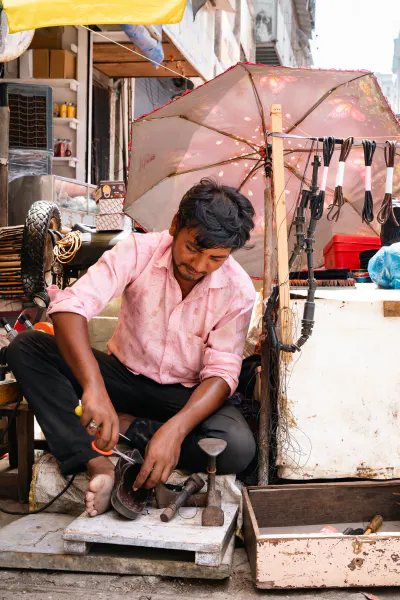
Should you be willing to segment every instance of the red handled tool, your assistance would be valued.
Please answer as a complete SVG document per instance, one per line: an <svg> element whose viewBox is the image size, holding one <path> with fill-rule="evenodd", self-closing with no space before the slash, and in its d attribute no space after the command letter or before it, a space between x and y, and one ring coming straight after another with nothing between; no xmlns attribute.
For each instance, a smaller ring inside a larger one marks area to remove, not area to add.
<svg viewBox="0 0 400 600"><path fill-rule="evenodd" d="M93 440L91 445L94 450L100 454L104 456L112 456L113 454L117 455L121 458L132 464L143 464L144 461L140 453L137 449L133 450L132 455L133 456L129 456L124 453L120 451L115 447L114 447L108 451L104 451L99 449L96 445L96 440ZM97 438L101 438L100 432L97 432Z"/></svg>

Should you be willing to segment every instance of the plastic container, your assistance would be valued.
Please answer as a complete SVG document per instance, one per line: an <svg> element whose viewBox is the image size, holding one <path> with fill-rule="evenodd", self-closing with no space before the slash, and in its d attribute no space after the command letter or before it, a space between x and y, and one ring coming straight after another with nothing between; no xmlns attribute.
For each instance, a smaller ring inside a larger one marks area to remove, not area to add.
<svg viewBox="0 0 400 600"><path fill-rule="evenodd" d="M360 252L371 249L378 249L382 246L379 236L359 236L335 235L330 241L324 249L324 261L326 269L346 269L355 270L360 269Z"/></svg>
<svg viewBox="0 0 400 600"><path fill-rule="evenodd" d="M59 108L60 113L60 117L63 118L67 118L67 102L65 102L61 104Z"/></svg>

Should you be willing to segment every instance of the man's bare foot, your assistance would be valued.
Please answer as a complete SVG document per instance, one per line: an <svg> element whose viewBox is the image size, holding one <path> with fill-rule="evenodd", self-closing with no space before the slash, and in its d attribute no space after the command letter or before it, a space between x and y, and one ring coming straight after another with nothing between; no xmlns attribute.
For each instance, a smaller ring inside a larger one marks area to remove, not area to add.
<svg viewBox="0 0 400 600"><path fill-rule="evenodd" d="M88 489L86 493L85 500L86 511L90 517L94 517L99 514L104 513L110 506L111 493L114 485L115 473L114 465L104 456L100 456L89 461L87 466L91 477Z"/></svg>

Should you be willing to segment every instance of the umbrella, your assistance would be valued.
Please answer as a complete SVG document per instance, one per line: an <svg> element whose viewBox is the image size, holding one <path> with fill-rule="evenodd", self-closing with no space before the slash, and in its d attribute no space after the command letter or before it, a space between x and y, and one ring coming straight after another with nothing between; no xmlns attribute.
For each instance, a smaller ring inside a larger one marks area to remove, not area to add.
<svg viewBox="0 0 400 600"><path fill-rule="evenodd" d="M51 0L2 0L3 8L6 12L11 33L50 26L64 26L98 24L169 24L181 22L186 5L186 0L151 0L110 0L99 2L87 0L83 1Z"/></svg>
<svg viewBox="0 0 400 600"><path fill-rule="evenodd" d="M284 137L285 194L288 219L292 220L303 177L306 183L311 181L310 137L333 136L340 139L353 136L356 142L368 138L383 142L400 136L400 127L385 98L373 73L366 71L344 71L278 67L240 63L207 83L136 121L132 128L132 146L129 180L125 211L148 231L159 231L168 227L184 193L203 177L210 176L225 184L237 187L252 201L256 212L255 229L252 238L252 248L238 251L235 257L253 278L263 277L264 211L264 193L266 186L264 163L266 136L270 129L270 105L281 104L283 116L283 131L291 137ZM323 249L334 234L373 235L380 231L376 220L369 224L361 222L365 191L363 147L355 143L347 159L343 187L344 204L337 222L326 220L327 206L332 203L340 146L334 150L327 183L324 215L319 222L316 237L315 266L323 265ZM372 189L376 215L385 193L385 166L383 145L378 143L372 166ZM400 161L395 168L394 195L400 190Z"/></svg>

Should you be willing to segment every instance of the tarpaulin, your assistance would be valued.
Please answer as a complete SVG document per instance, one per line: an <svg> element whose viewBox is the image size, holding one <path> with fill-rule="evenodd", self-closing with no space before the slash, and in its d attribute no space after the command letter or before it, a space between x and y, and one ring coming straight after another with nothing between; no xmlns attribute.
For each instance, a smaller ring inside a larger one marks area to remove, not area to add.
<svg viewBox="0 0 400 600"><path fill-rule="evenodd" d="M171 24L181 22L186 5L186 0L112 0L92 1L42 0L3 0L3 7L6 12L11 33L51 26L65 26L99 24Z"/></svg>

